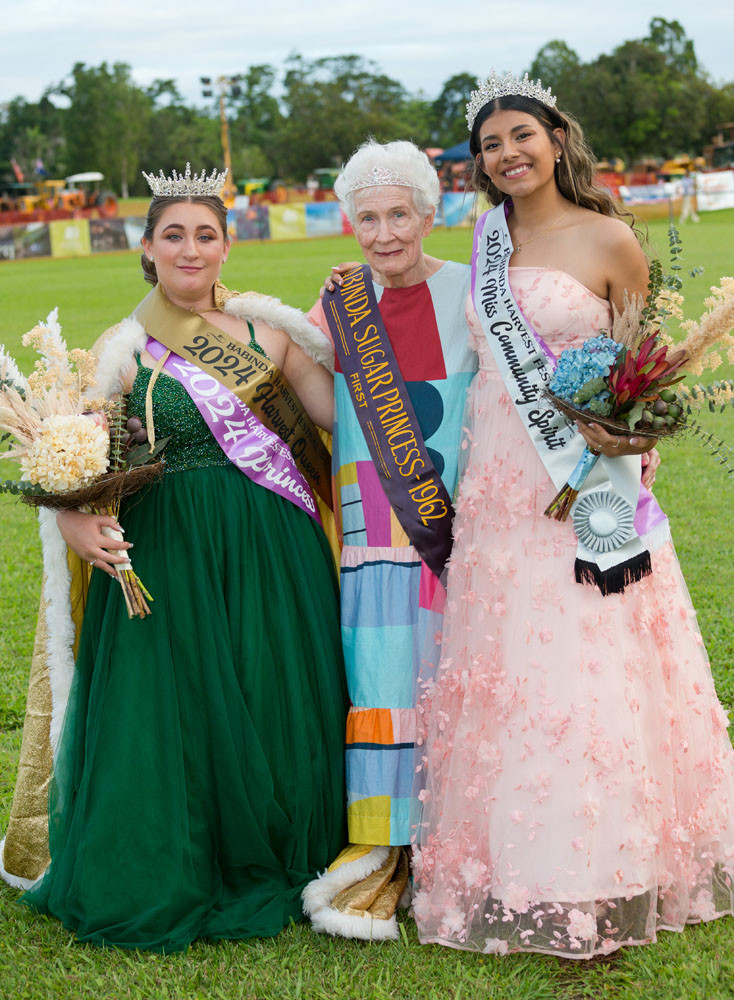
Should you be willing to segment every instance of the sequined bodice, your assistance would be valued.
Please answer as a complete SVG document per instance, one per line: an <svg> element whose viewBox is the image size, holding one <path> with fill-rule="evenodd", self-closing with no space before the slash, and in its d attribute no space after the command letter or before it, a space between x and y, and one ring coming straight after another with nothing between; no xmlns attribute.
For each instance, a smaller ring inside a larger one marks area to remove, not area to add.
<svg viewBox="0 0 734 1000"><path fill-rule="evenodd" d="M166 473L208 466L226 466L230 463L215 440L196 406L182 385L175 379L161 372L153 388L153 410L156 439L171 436L164 453ZM145 401L152 370L145 367L139 367L128 402L128 416L136 416L145 424Z"/></svg>

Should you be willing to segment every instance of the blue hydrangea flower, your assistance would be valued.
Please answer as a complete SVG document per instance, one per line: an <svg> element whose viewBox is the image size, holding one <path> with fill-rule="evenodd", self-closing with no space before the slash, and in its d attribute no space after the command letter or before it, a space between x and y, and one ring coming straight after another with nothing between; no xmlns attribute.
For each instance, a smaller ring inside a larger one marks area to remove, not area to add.
<svg viewBox="0 0 734 1000"><path fill-rule="evenodd" d="M598 336L588 340L579 348L568 348L562 352L549 387L551 392L568 402L572 402L575 395L585 384L596 378L607 378L622 346L606 336ZM597 412L603 412L603 405L609 397L608 391L604 390L588 400L584 408L593 409Z"/></svg>

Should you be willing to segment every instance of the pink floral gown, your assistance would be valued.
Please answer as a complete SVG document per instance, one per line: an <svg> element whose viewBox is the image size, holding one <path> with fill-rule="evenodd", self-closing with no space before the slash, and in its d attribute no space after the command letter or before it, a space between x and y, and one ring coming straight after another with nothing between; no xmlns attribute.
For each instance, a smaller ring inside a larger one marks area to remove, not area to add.
<svg viewBox="0 0 734 1000"><path fill-rule="evenodd" d="M481 364L468 401L472 424L465 447L466 468L459 494L438 671L422 678L420 796L424 807L415 859L414 911L421 940L485 952L536 951L581 958L655 940L658 929L680 930L685 923L711 919L734 911L734 757L691 602L671 543L653 553L653 575L618 595L603 597L596 588L574 582L575 536L571 526L542 516L554 490L506 392L475 314L470 321ZM511 285L522 310L554 352L576 345L609 323L609 305L564 272L538 268L512 268Z"/></svg>

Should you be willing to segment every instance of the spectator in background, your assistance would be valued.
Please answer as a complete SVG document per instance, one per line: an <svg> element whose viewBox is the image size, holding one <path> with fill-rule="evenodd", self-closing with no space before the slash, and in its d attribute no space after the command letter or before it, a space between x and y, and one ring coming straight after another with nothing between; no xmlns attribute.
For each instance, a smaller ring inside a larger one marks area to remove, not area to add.
<svg viewBox="0 0 734 1000"><path fill-rule="evenodd" d="M693 222L698 223L699 219L694 202L697 190L696 179L696 174L689 170L684 176L681 181L682 202L681 213L678 224L682 224L691 218Z"/></svg>

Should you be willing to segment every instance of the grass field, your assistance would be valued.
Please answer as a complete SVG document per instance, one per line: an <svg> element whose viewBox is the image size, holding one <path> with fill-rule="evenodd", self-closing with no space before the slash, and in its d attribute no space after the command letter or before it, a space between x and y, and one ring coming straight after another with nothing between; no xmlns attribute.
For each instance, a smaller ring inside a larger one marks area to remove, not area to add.
<svg viewBox="0 0 734 1000"><path fill-rule="evenodd" d="M185 954L166 957L81 946L55 922L35 916L15 904L17 892L0 885L0 999L83 998L154 1000L277 1000L281 998L463 1000L480 997L501 1000L608 1000L724 1000L734 995L734 920L689 928L681 935L663 933L655 946L625 950L609 959L572 963L544 956L488 957L419 945L409 914L402 914L400 942L375 945L318 938L304 925L293 926L272 940L196 945ZM712 662L717 689L727 707L734 707L734 564L731 557L732 493L734 486L692 440L663 445L663 464L655 490L669 515L679 553ZM33 359L20 345L20 336L57 304L68 343L83 347L129 311L146 291L134 254L114 254L71 260L22 261L0 265L0 337L26 370ZM32 512L0 496L0 829L5 827L15 777L40 580L40 555ZM356 245L350 237L281 244L235 244L223 277L229 287L273 293L292 305L309 308L330 265L354 257ZM704 265L706 274L688 283L687 314L697 316L709 285L721 275L734 272L734 210L703 216L700 225L685 227L685 263ZM436 232L427 242L428 251L442 258L469 259L469 231ZM651 221L650 238L666 260L666 225ZM715 421L720 435L734 444L734 410ZM0 462L1 479L15 474L8 462ZM731 366L716 374L732 375Z"/></svg>

